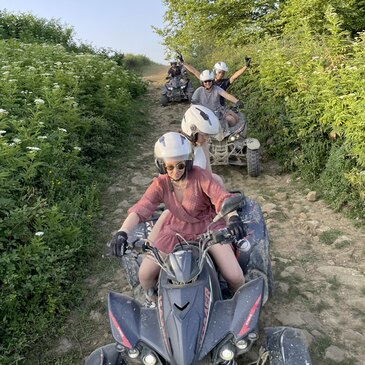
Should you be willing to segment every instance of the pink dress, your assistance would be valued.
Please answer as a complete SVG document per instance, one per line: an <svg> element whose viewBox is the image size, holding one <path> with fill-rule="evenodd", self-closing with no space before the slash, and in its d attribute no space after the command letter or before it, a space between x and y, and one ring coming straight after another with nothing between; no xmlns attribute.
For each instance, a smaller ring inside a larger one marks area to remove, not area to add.
<svg viewBox="0 0 365 365"><path fill-rule="evenodd" d="M145 221L152 215L159 204L164 203L166 207L170 212L167 217L155 242L153 245L163 252L170 253L178 241L175 233L178 233L187 240L192 240L196 239L198 235L205 232L208 225L216 215L215 209L218 212L222 203L227 197L232 196L226 190L213 179L211 173L196 166L188 173L186 187L183 193L183 199L181 205L177 200L169 178L167 174L160 175L155 179L139 201L127 211L130 213L135 212L139 217L141 221ZM213 229L223 228L226 224L223 218L212 226Z"/></svg>

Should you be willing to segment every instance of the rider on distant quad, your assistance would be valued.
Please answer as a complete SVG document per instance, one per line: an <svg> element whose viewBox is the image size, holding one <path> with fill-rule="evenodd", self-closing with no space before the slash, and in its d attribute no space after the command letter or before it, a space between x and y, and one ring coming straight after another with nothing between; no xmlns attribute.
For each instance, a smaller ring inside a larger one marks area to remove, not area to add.
<svg viewBox="0 0 365 365"><path fill-rule="evenodd" d="M245 57L245 65L239 69L229 78L224 77L228 71L228 67L225 62L220 61L215 64L214 67L215 76L214 81L215 84L220 87L224 90L227 90L230 85L242 74L247 70L250 65L251 61L251 57ZM200 72L191 65L185 63L183 56L179 52L178 57L180 62L186 69L192 73L199 79L200 77ZM221 98L222 105L224 105L224 98Z"/></svg>
<svg viewBox="0 0 365 365"><path fill-rule="evenodd" d="M178 64L177 60L176 59L172 59L170 62L171 67L170 67L168 71L168 76L165 78L168 79L172 78L176 76L185 76L186 72L186 71L182 65Z"/></svg>
<svg viewBox="0 0 365 365"><path fill-rule="evenodd" d="M213 83L214 77L214 73L208 70L204 70L200 75L200 79L202 86L196 89L192 97L192 103L202 105L206 107L215 112L219 119L225 120L228 124L229 127L234 127L238 123L239 119L236 113L229 111L225 110L220 101L220 96L234 103L235 107L238 108L242 106L242 102L218 86Z"/></svg>

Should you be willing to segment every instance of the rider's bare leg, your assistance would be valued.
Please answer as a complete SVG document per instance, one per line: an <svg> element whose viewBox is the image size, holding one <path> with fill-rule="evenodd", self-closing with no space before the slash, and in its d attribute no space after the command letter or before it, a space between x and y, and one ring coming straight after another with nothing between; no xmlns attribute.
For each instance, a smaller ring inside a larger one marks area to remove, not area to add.
<svg viewBox="0 0 365 365"><path fill-rule="evenodd" d="M210 248L209 253L213 256L214 260L218 267L220 272L225 280L226 280L231 290L235 292L245 283L245 279L241 268L238 262L230 245L215 245Z"/></svg>
<svg viewBox="0 0 365 365"><path fill-rule="evenodd" d="M147 295L148 290L156 288L160 268L154 259L151 255L145 255L140 267L138 275L142 287ZM153 227L148 237L149 242L153 245L162 227L169 212L169 210L164 210L160 216ZM157 297L155 296L146 295L149 301L157 302ZM164 255L160 253L162 256Z"/></svg>
<svg viewBox="0 0 365 365"><path fill-rule="evenodd" d="M148 237L149 242L153 245L153 244L157 237L164 223L166 218L169 213L169 210L165 209L161 214L154 225Z"/></svg>
<svg viewBox="0 0 365 365"><path fill-rule="evenodd" d="M146 255L143 260L140 267L139 272L139 279L142 287L145 291L147 293L150 288L155 288L156 286L159 273L160 269L159 265L156 262L154 258L150 255Z"/></svg>
<svg viewBox="0 0 365 365"><path fill-rule="evenodd" d="M237 114L230 110L229 110L225 113L224 117L229 126L229 127L233 127L239 122L239 118Z"/></svg>

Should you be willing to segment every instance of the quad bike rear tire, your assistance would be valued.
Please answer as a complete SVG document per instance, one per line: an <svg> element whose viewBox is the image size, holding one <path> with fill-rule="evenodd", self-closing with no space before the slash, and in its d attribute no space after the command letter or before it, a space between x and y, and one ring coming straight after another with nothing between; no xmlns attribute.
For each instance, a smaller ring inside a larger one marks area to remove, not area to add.
<svg viewBox="0 0 365 365"><path fill-rule="evenodd" d="M160 99L161 105L165 107L166 106L168 105L169 101L168 97L165 95L161 95Z"/></svg>
<svg viewBox="0 0 365 365"><path fill-rule="evenodd" d="M248 148L247 151L247 169L248 175L252 177L256 177L260 175L260 156L259 149L252 150Z"/></svg>

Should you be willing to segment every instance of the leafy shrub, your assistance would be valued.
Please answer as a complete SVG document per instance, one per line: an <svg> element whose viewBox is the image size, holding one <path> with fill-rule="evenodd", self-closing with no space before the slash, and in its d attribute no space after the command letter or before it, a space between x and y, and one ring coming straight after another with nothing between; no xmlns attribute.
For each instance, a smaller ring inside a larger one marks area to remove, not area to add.
<svg viewBox="0 0 365 365"><path fill-rule="evenodd" d="M93 222L98 209L98 194L97 165L114 151L115 146L127 141L133 125L135 109L134 98L143 93L146 87L137 76L102 54L71 53L61 44L25 43L15 39L0 40L0 288L0 314L2 321L0 332L0 363L13 363L19 360L32 343L45 329L49 330L56 317L66 312L68 307L78 297L73 288L82 274L82 268L93 248Z"/></svg>

